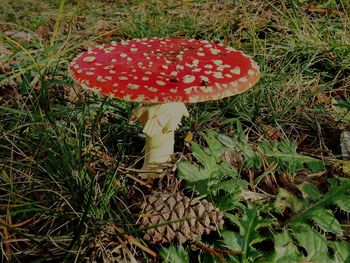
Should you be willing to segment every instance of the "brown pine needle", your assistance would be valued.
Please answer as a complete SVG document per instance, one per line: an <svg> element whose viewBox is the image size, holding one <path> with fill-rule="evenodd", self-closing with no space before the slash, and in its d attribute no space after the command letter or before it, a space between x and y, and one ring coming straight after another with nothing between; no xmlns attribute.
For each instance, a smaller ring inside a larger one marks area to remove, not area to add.
<svg viewBox="0 0 350 263"><path fill-rule="evenodd" d="M131 243L135 245L147 253L154 257L157 257L157 254L155 252L143 245L138 241L131 236L123 233L125 233L122 229L114 225L112 225L113 227L118 233L123 234L124 237Z"/></svg>
<svg viewBox="0 0 350 263"><path fill-rule="evenodd" d="M1 218L0 220L0 224L4 226L0 226L0 230L1 228L3 231L3 241L5 244L5 253L8 260L10 260L11 254L10 243L6 241L9 241L9 235L8 230L6 226L7 225Z"/></svg>
<svg viewBox="0 0 350 263"><path fill-rule="evenodd" d="M218 257L221 262L225 263L227 262L225 258L224 258L222 254L231 255L241 254L243 252L239 251L227 250L218 249L214 249L209 247L202 243L197 241L196 244L196 246L204 250L209 253L213 254Z"/></svg>
<svg viewBox="0 0 350 263"><path fill-rule="evenodd" d="M143 180L136 178L138 177L132 176L134 175L127 174L126 176L131 179L144 186L148 188L148 189L152 189L152 185L151 185L146 182L142 181Z"/></svg>
<svg viewBox="0 0 350 263"><path fill-rule="evenodd" d="M27 224L33 220L35 218L33 217L31 218L30 218L22 222L14 224L10 224L9 222L9 224L5 223L6 222L0 219L0 230L7 228L6 225L7 225L11 228L19 228Z"/></svg>

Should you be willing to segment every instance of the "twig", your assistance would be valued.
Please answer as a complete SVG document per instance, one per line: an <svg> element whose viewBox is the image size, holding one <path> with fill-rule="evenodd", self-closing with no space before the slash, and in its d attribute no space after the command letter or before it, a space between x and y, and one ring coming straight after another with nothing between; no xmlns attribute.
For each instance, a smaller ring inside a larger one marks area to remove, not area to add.
<svg viewBox="0 0 350 263"><path fill-rule="evenodd" d="M124 237L131 243L135 245L147 253L154 257L157 257L157 254L155 252L148 248L143 245L131 236L124 233L126 232L122 230L122 229L114 225L112 225L113 227L118 233L123 234Z"/></svg>
<svg viewBox="0 0 350 263"><path fill-rule="evenodd" d="M131 179L146 187L150 189L152 189L152 185L151 185L146 182L142 181L143 180L136 178L138 177L132 176L134 175L127 174L126 176Z"/></svg>
<svg viewBox="0 0 350 263"><path fill-rule="evenodd" d="M7 229L5 221L4 222L1 218L0 220L0 224L1 224L4 226L0 228L3 229L3 240L5 244L5 251L6 257L9 261L11 256L10 242L6 242L9 241L9 236L8 229Z"/></svg>
<svg viewBox="0 0 350 263"><path fill-rule="evenodd" d="M197 241L196 244L196 246L204 250L209 253L213 254L218 257L221 262L226 263L227 263L227 261L223 256L222 254L231 255L235 255L243 253L240 251L227 250L217 249L211 248L202 243Z"/></svg>
<svg viewBox="0 0 350 263"><path fill-rule="evenodd" d="M228 250L216 249L210 248L206 246L202 243L197 241L196 243L200 246L202 246L200 245L204 246L209 249L215 251L219 253L226 254L230 254L235 255L242 254L242 252L240 251Z"/></svg>
<svg viewBox="0 0 350 263"><path fill-rule="evenodd" d="M128 248L124 241L119 237L117 237L118 241L122 244L121 245L125 251L128 256L129 256L129 261L127 262L133 263L137 263L136 259L135 258L131 252Z"/></svg>

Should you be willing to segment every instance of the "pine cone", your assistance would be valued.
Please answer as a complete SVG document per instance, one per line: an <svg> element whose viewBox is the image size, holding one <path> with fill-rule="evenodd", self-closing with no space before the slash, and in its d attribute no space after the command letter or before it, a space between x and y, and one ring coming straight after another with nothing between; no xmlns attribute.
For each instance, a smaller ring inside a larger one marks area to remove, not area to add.
<svg viewBox="0 0 350 263"><path fill-rule="evenodd" d="M148 196L142 206L144 215L141 220L141 227L148 227L161 224L159 226L148 229L144 235L144 239L152 244L161 243L178 243L182 244L188 240L193 240L205 233L207 234L211 231L220 228L223 224L223 214L209 202L206 200L192 200L179 192L173 194L169 193L156 192Z"/></svg>

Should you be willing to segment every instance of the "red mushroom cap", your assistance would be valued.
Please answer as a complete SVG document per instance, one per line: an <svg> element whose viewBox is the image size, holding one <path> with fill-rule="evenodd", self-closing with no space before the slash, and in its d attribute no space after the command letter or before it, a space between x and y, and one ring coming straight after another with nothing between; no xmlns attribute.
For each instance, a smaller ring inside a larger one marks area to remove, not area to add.
<svg viewBox="0 0 350 263"><path fill-rule="evenodd" d="M148 39L136 39L100 45L95 48L81 54L72 61L70 68L74 79L89 89L95 89L103 94L124 100L131 101L154 103L177 102L195 102L215 100L234 95L245 91L254 85L259 80L259 69L251 57L230 47L205 41L164 38L152 38Z"/></svg>

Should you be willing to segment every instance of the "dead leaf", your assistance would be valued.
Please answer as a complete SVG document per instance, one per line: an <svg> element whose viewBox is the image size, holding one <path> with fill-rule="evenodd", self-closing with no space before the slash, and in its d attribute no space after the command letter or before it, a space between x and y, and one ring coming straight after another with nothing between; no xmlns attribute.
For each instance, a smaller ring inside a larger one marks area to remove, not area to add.
<svg viewBox="0 0 350 263"><path fill-rule="evenodd" d="M342 154L342 159L345 160L350 160L350 131L343 131L340 137L340 143Z"/></svg>
<svg viewBox="0 0 350 263"><path fill-rule="evenodd" d="M230 164L238 170L242 170L241 169L243 165L243 158L241 154L237 151L232 150L224 153L222 158L228 163Z"/></svg>
<svg viewBox="0 0 350 263"><path fill-rule="evenodd" d="M35 31L37 35L44 39L50 39L52 35L52 33L54 29L55 20L52 17L49 21L39 26Z"/></svg>
<svg viewBox="0 0 350 263"><path fill-rule="evenodd" d="M0 74L2 74L7 73L11 71L11 67L10 64L16 62L12 59L6 59L6 56L10 57L13 53L5 44L0 42L0 59L1 63L0 64Z"/></svg>
<svg viewBox="0 0 350 263"><path fill-rule="evenodd" d="M190 131L188 131L184 139L185 142L191 142L193 139L193 133Z"/></svg>
<svg viewBox="0 0 350 263"><path fill-rule="evenodd" d="M4 34L9 37L16 39L28 41L30 41L32 37L32 34L27 32L21 31L17 32L13 31L5 31Z"/></svg>
<svg viewBox="0 0 350 263"><path fill-rule="evenodd" d="M317 104L323 104L330 105L331 103L331 98L329 97L324 93L319 93L316 95L315 102Z"/></svg>
<svg viewBox="0 0 350 263"><path fill-rule="evenodd" d="M66 99L70 102L72 103L76 103L82 97L83 91L82 87L79 85L74 85L74 88L68 87L63 87L64 97Z"/></svg>

